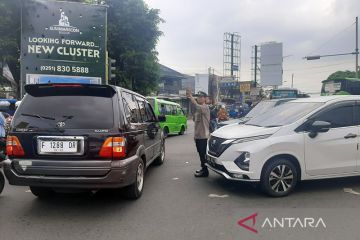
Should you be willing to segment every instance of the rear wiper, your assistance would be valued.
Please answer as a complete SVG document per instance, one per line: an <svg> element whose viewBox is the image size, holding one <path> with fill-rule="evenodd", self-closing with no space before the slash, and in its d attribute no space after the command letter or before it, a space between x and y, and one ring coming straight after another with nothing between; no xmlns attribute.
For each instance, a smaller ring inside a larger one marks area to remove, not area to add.
<svg viewBox="0 0 360 240"><path fill-rule="evenodd" d="M44 116L39 115L35 114L33 114L21 113L22 116L34 117L42 119L51 120L55 120L55 118Z"/></svg>
<svg viewBox="0 0 360 240"><path fill-rule="evenodd" d="M21 113L22 116L32 117L37 118L43 120L50 120L54 121L55 119L55 118L44 116L43 116L36 114ZM56 129L59 130L52 125L53 124L49 124L51 123L47 121L43 121L47 123L46 124L52 128Z"/></svg>

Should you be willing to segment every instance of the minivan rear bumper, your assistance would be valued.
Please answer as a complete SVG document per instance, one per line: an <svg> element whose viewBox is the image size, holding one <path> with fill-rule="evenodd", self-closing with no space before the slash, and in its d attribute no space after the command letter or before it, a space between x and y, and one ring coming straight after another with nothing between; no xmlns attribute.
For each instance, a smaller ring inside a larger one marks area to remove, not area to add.
<svg viewBox="0 0 360 240"><path fill-rule="evenodd" d="M10 185L25 186L47 187L58 188L75 188L90 189L113 188L118 188L128 186L135 182L137 166L139 159L136 155L127 159L114 161L98 160L82 162L80 161L59 161L57 165L55 160L41 160L41 164L39 164L39 160L8 159L3 162L4 172L8 180ZM17 164L22 161L27 164ZM91 163L89 167L85 163ZM21 165L21 172L18 168Z"/></svg>

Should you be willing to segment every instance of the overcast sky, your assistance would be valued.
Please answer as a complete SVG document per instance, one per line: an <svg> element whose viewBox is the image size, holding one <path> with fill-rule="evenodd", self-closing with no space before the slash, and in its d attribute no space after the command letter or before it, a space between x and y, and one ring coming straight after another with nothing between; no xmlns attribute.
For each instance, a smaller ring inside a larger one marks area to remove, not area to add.
<svg viewBox="0 0 360 240"><path fill-rule="evenodd" d="M327 58L314 61L306 61L301 58L310 55L349 52L353 52L355 48L355 17L360 15L360 0L354 0L221 0L145 0L150 8L159 8L165 23L161 24L161 29L164 33L160 40L157 48L160 62L180 72L192 75L196 73L206 73L209 66L215 68L215 73L222 76L223 68L223 32L239 32L242 38L241 49L241 81L251 80L251 49L253 45L270 41L283 42L283 50L284 57L283 73L284 86L291 86L291 74L294 73L294 87L306 92L319 92L322 80L326 79L329 74L337 70L355 70L355 55Z"/></svg>

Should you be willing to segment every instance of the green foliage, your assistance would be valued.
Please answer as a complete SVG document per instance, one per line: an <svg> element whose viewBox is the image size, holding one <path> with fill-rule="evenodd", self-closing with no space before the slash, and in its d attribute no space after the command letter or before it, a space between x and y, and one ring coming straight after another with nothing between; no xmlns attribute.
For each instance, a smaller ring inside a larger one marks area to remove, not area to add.
<svg viewBox="0 0 360 240"><path fill-rule="evenodd" d="M20 0L2 0L0 3L0 62L4 62L8 63L11 70L13 74L15 79L20 79L20 67L18 59L19 59L20 49Z"/></svg>
<svg viewBox="0 0 360 240"><path fill-rule="evenodd" d="M117 61L116 80L109 83L129 88L143 94L147 94L156 90L159 74L157 54L155 48L159 38L162 34L158 27L159 23L163 21L159 16L159 10L150 8L145 4L143 0L108 0L104 2L109 5L108 12L108 46L109 56ZM20 80L20 69L18 60L20 52L20 19L21 0L0 0L0 60L6 60L16 80ZM91 3L96 3L100 1L96 0L67 0L69 1Z"/></svg>
<svg viewBox="0 0 360 240"><path fill-rule="evenodd" d="M335 93L333 94L335 95L351 95L349 92L345 91L339 91Z"/></svg>
<svg viewBox="0 0 360 240"><path fill-rule="evenodd" d="M348 71L338 71L334 73L333 73L326 79L329 80L341 79L348 78L355 78L355 73L354 71L350 71L346 70Z"/></svg>
<svg viewBox="0 0 360 240"><path fill-rule="evenodd" d="M109 5L108 14L108 42L109 56L116 60L116 65L117 69L116 73L117 79L111 83L125 87L146 95L156 90L159 74L157 54L155 48L159 38L162 34L158 27L159 23L163 21L159 16L159 10L155 9L151 9L145 4L143 0L108 0L107 3Z"/></svg>

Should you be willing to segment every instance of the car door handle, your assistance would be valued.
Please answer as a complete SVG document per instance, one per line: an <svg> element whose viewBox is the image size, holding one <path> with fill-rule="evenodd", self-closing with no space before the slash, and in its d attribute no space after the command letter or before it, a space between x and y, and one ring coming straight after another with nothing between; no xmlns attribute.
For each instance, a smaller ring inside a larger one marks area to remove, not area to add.
<svg viewBox="0 0 360 240"><path fill-rule="evenodd" d="M348 135L344 136L345 139L354 138L358 137L357 136L356 134L349 133Z"/></svg>

